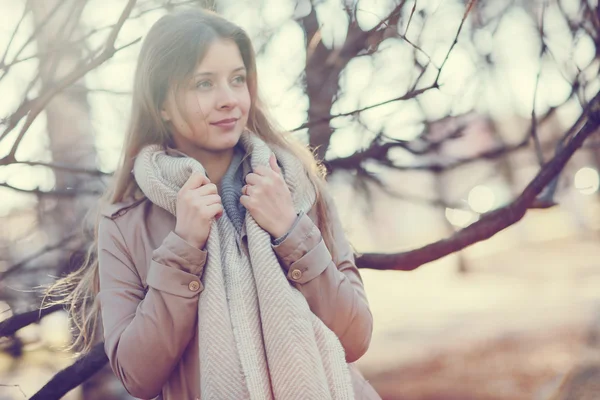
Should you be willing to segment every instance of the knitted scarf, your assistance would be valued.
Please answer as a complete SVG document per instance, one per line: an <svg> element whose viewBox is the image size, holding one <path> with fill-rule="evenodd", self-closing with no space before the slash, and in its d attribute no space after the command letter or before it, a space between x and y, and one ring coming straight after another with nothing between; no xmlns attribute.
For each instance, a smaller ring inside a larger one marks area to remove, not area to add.
<svg viewBox="0 0 600 400"><path fill-rule="evenodd" d="M204 288L199 297L198 322L201 397L206 399L354 399L352 381L343 348L336 335L317 317L312 313L303 295L289 283L272 248L270 235L258 225L248 211L244 217L248 243L248 254L236 242L236 229L226 213L212 224L206 247L208 255L202 278ZM136 159L133 172L139 187L151 201L176 216L176 194L193 172L200 171L205 173L203 166L192 157L176 157L167 155L162 145L149 145L141 150ZM315 202L316 192L300 161L284 149L268 145L255 134L245 130L239 143L249 158L252 170L261 165L269 166L271 152L275 154L291 193L296 212L308 212Z"/></svg>

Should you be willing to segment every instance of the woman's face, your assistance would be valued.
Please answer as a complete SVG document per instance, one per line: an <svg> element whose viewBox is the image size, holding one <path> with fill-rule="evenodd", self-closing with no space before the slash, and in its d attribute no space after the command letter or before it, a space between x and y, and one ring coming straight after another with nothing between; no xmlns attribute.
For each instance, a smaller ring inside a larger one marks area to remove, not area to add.
<svg viewBox="0 0 600 400"><path fill-rule="evenodd" d="M234 147L238 142L241 134L246 127L251 101L246 79L246 70L239 50L234 41L218 39L209 45L205 56L196 69L191 80L183 85L179 94L179 108L172 91L168 96L161 111L162 118L170 123L176 148L183 150L192 149L204 152L220 152Z"/></svg>

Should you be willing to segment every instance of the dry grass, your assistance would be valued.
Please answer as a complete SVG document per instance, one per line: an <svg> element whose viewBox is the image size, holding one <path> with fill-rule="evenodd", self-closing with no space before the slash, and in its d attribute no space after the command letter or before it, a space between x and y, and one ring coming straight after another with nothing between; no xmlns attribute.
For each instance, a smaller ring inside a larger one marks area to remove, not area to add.
<svg viewBox="0 0 600 400"><path fill-rule="evenodd" d="M585 327L566 327L551 331L505 336L479 343L450 348L412 365L404 365L374 376L366 376L384 399L405 400L537 400L548 399L556 390L566 374L581 361L585 337ZM569 397L569 400L581 399Z"/></svg>

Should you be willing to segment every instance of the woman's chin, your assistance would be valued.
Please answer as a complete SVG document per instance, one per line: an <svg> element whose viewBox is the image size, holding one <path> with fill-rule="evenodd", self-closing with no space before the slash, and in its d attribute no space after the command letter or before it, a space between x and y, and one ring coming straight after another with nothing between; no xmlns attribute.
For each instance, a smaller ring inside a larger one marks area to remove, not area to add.
<svg viewBox="0 0 600 400"><path fill-rule="evenodd" d="M211 130L209 132L210 136L210 147L217 151L221 151L229 149L237 145L244 130L243 126L238 128L237 126L232 129L223 129L216 127L211 127Z"/></svg>
<svg viewBox="0 0 600 400"><path fill-rule="evenodd" d="M215 144L221 149L224 150L231 148L237 145L240 139L242 131L238 132L228 132L227 134L223 134L219 135Z"/></svg>

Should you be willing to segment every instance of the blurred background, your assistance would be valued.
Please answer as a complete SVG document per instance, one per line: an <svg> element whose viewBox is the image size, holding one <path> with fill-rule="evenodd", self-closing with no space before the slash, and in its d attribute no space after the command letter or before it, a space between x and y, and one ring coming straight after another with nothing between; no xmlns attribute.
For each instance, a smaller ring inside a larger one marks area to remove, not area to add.
<svg viewBox="0 0 600 400"><path fill-rule="evenodd" d="M131 399L106 366L91 378L67 382L56 374L72 365L79 355L60 350L73 339L66 312L56 307L40 313L41 287L78 268L90 235L81 226L117 166L127 123L134 69L141 39L158 17L185 6L211 8L243 27L253 39L258 58L259 87L277 122L313 148L329 170L328 181L359 264L376 324L370 350L357 364L383 398L413 400L600 399L600 207L599 196L600 138L593 135L598 125L598 108L592 106L600 88L600 10L597 0L72 0L0 0L0 371L0 400L29 398L46 385L66 387L64 399ZM578 149L568 149L575 137L586 130L588 137ZM559 165L549 162L563 155L568 162ZM71 368L65 375L76 378L81 370ZM396 255L381 260L379 253Z"/></svg>

